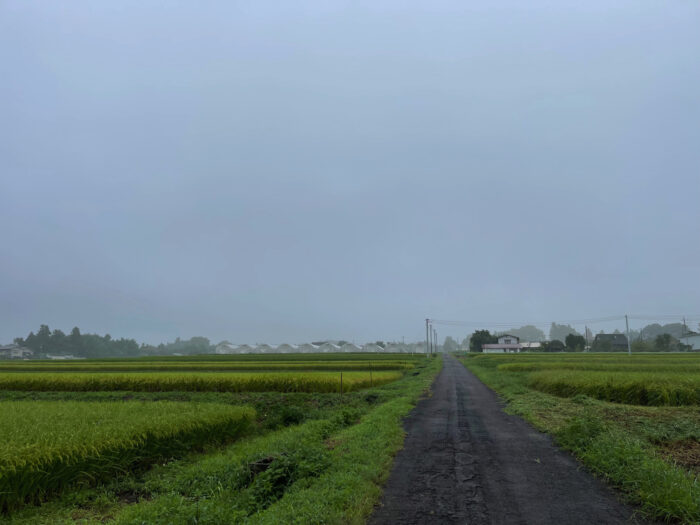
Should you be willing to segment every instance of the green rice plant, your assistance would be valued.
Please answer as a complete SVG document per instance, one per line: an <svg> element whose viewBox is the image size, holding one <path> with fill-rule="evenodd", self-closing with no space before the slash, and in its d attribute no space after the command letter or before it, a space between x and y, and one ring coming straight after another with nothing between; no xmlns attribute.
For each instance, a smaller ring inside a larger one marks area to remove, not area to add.
<svg viewBox="0 0 700 525"><path fill-rule="evenodd" d="M535 361L525 362L514 362L497 365L498 370L508 372L525 372L545 370L571 370L617 372L632 372L636 371L649 373L666 372L700 372L700 360L689 361L659 362L654 363L637 361L622 363L613 363L595 360L588 362L559 361L551 362Z"/></svg>
<svg viewBox="0 0 700 525"><path fill-rule="evenodd" d="M143 468L153 463L169 459L206 445L227 442L243 434L255 417L255 411L251 408L209 403L129 402L12 401L0 403L0 483L0 510L6 512L24 504L44 501L48 496L70 486L89 485L128 471Z"/></svg>
<svg viewBox="0 0 700 525"><path fill-rule="evenodd" d="M46 372L0 373L0 390L29 391L145 391L149 392L176 391L255 392L275 391L280 392L311 392L326 393L354 391L369 387L382 385L401 378L403 373L395 371L361 372L352 371L348 372L290 372L260 373L202 372L110 373L106 372L86 373L75 372L51 373Z"/></svg>
<svg viewBox="0 0 700 525"><path fill-rule="evenodd" d="M563 397L571 397L582 394L606 401L627 404L661 406L700 405L700 374L677 372L652 373L636 372L563 371L557 370L549 370L530 373L527 386L541 391Z"/></svg>

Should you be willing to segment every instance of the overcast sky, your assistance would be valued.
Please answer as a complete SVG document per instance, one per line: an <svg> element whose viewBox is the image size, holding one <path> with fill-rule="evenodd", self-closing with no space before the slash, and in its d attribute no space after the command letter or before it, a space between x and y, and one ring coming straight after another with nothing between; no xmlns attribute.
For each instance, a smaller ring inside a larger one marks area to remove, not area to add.
<svg viewBox="0 0 700 525"><path fill-rule="evenodd" d="M329 338L361 341L422 338L424 318L488 321L552 321L633 313L700 314L700 9L697 1L403 2L64 1L0 0L0 343L37 329L40 323L156 343L196 335L235 342L299 342ZM470 329L444 328L443 333L463 337Z"/></svg>

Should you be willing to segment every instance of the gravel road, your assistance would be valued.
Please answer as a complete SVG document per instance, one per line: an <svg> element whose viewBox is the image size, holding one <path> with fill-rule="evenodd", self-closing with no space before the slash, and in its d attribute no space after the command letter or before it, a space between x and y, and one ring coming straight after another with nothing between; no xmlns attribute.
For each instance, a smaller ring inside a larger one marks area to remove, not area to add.
<svg viewBox="0 0 700 525"><path fill-rule="evenodd" d="M372 525L427 524L602 524L639 523L633 516L633 509L619 502L611 490L583 469L571 455L558 449L547 435L539 432L519 417L506 414L498 397L453 357L445 356L443 369L434 383L432 396L421 400L405 421L406 438L404 447L397 456L381 502L368 522Z"/></svg>

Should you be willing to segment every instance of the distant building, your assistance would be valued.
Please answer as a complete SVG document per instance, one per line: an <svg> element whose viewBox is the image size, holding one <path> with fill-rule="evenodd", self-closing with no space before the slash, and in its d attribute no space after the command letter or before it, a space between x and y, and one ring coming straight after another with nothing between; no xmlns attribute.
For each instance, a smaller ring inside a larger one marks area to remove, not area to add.
<svg viewBox="0 0 700 525"><path fill-rule="evenodd" d="M352 343L347 343L343 345L342 345L340 349L341 352L348 353L355 353L363 351L360 347Z"/></svg>
<svg viewBox="0 0 700 525"><path fill-rule="evenodd" d="M4 345L0 346L0 359L25 359L33 357L34 352L30 349L13 343L14 344Z"/></svg>
<svg viewBox="0 0 700 525"><path fill-rule="evenodd" d="M235 349L235 353L238 354L249 354L256 353L255 348L247 344L240 344L242 345L238 345Z"/></svg>
<svg viewBox="0 0 700 525"><path fill-rule="evenodd" d="M378 345L371 343L369 343L362 346L362 352L377 353L384 352L384 348Z"/></svg>
<svg viewBox="0 0 700 525"><path fill-rule="evenodd" d="M498 343L484 344L482 346L483 353L518 353L521 351L522 347L519 342L519 337L507 334L504 334L498 337Z"/></svg>
<svg viewBox="0 0 700 525"><path fill-rule="evenodd" d="M223 343L216 346L215 351L216 354L234 354L238 353L235 346L228 343Z"/></svg>
<svg viewBox="0 0 700 525"><path fill-rule="evenodd" d="M528 351L537 351L541 349L542 343L540 342L521 342L523 343L520 343L522 351L530 350Z"/></svg>
<svg viewBox="0 0 700 525"><path fill-rule="evenodd" d="M691 346L691 350L700 350L700 334L689 334L680 338L680 343Z"/></svg>
<svg viewBox="0 0 700 525"><path fill-rule="evenodd" d="M297 352L302 353L315 353L319 352L319 347L310 343L304 343L306 344L299 345L297 348Z"/></svg>
<svg viewBox="0 0 700 525"><path fill-rule="evenodd" d="M298 348L296 345L286 344L279 344L275 350L275 353L294 353L298 352Z"/></svg>
<svg viewBox="0 0 700 525"><path fill-rule="evenodd" d="M336 353L340 351L340 347L332 343L328 342L326 342L319 346L317 351L319 352L326 353Z"/></svg>
<svg viewBox="0 0 700 525"><path fill-rule="evenodd" d="M611 350L615 351L628 350L628 342L627 337L623 334L597 334L594 339L593 346L593 350L604 348L609 346Z"/></svg>

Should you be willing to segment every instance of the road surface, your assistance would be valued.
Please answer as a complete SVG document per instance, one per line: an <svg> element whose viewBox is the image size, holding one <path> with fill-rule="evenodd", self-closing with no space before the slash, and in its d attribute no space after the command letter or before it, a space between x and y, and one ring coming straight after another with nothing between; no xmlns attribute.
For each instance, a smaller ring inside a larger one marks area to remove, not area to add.
<svg viewBox="0 0 700 525"><path fill-rule="evenodd" d="M369 525L438 524L553 524L560 525L641 523L633 517L633 509L619 502L611 490L583 469L571 455L558 449L547 435L539 432L519 417L506 414L498 397L453 357L445 355L443 368L433 385L432 396L420 401L404 423L407 434L404 447L397 456L381 502L369 520Z"/></svg>

